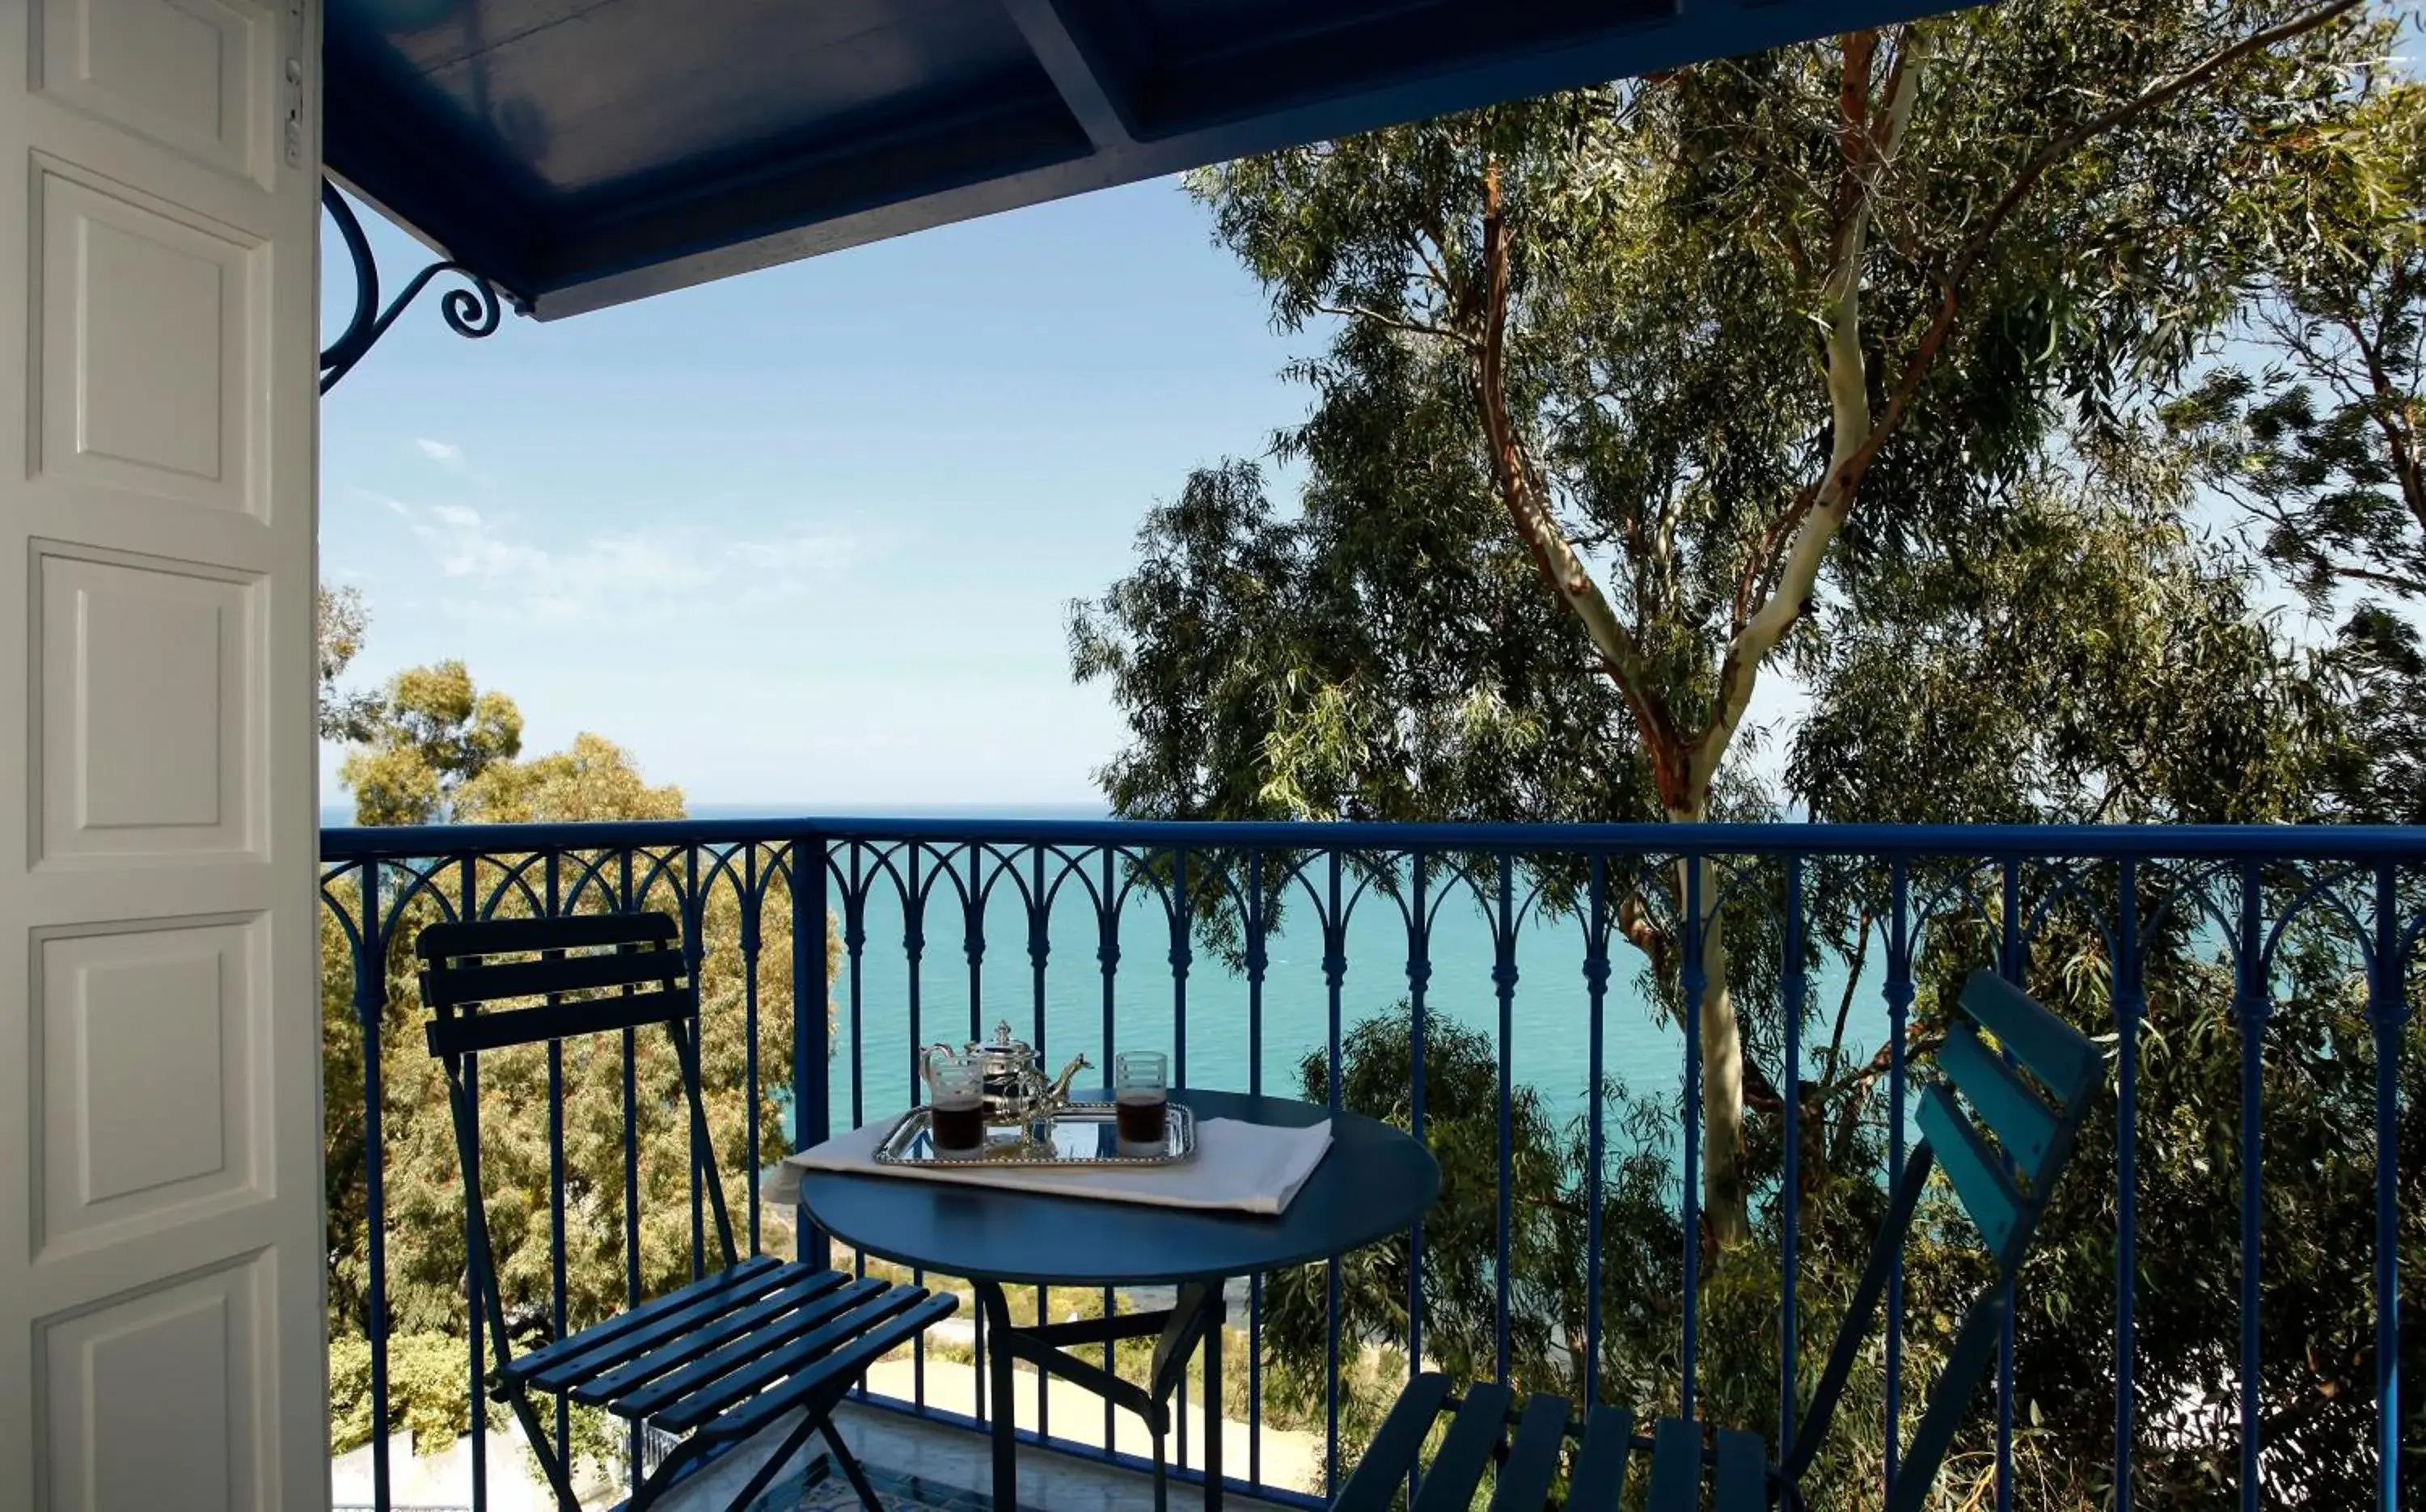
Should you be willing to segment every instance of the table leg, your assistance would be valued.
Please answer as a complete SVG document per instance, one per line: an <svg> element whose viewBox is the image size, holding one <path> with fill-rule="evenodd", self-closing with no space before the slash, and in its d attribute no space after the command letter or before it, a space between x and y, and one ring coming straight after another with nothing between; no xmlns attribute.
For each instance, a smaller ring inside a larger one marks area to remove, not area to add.
<svg viewBox="0 0 2426 1512"><path fill-rule="evenodd" d="M1222 1379L1222 1339L1225 1312L1221 1282L1217 1280L1210 1304L1211 1321L1205 1335L1204 1360L1205 1506L1208 1512L1221 1512L1223 1491L1222 1479L1223 1401Z"/></svg>
<svg viewBox="0 0 2426 1512"><path fill-rule="evenodd" d="M1163 1447L1172 1424L1171 1409L1189 1354L1202 1335L1211 1435L1203 1456L1207 1473L1205 1506L1215 1512L1222 1506L1221 1440L1221 1332L1224 1312L1221 1281L1183 1283L1173 1309L1012 1328L1003 1286L995 1280L973 1281L986 1331L995 1498L1001 1512L1015 1512L1015 1421L1011 1408L1013 1358L1029 1361L1040 1373L1040 1386L1056 1376L1078 1383L1165 1429L1156 1435L1156 1506L1162 1512L1165 1485ZM1146 1383L1131 1383L1066 1351L1073 1347L1147 1336L1156 1340Z"/></svg>
<svg viewBox="0 0 2426 1512"><path fill-rule="evenodd" d="M990 1421L993 1500L996 1512L1016 1512L1016 1430L1012 1396L1013 1357L1010 1347L1011 1328L1006 1297L1000 1284L985 1279L972 1282L989 1332Z"/></svg>

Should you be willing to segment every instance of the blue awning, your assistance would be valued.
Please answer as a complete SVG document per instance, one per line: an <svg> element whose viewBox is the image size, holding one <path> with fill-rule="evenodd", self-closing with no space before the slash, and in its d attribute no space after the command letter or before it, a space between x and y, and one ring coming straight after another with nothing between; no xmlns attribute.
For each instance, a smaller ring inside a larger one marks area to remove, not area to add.
<svg viewBox="0 0 2426 1512"><path fill-rule="evenodd" d="M910 231L1250 153L1945 9L1945 0L327 0L326 162L339 180L543 317L567 314Z"/></svg>

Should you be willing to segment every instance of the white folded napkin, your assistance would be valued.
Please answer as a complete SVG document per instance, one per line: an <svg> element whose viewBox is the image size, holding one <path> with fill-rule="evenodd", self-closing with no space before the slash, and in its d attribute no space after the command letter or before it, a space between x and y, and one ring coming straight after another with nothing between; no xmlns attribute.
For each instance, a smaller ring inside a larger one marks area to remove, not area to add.
<svg viewBox="0 0 2426 1512"><path fill-rule="evenodd" d="M1284 1213L1331 1146L1329 1121L1303 1127L1280 1127L1226 1119L1208 1119L1196 1125L1197 1150L1191 1160L1171 1166L1059 1169L1048 1166L1002 1166L978 1164L879 1165L872 1154L899 1119L881 1119L790 1156L776 1167L764 1190L765 1200L780 1206L797 1201L802 1170L823 1170L944 1182L1068 1197L1195 1209L1228 1210L1270 1215Z"/></svg>

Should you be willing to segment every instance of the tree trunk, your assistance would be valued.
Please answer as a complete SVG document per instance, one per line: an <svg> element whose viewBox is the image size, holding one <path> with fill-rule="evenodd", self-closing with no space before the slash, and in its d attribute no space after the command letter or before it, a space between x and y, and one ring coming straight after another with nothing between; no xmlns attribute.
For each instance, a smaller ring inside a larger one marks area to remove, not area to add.
<svg viewBox="0 0 2426 1512"><path fill-rule="evenodd" d="M1704 1173L1704 1209L1713 1240L1724 1248L1750 1237L1747 1192L1740 1164L1744 1141L1743 1054L1736 1009L1727 981L1728 957L1722 922L1713 915L1705 923L1704 955L1706 981L1700 1030L1703 1062Z"/></svg>
<svg viewBox="0 0 2426 1512"><path fill-rule="evenodd" d="M1687 1024L1687 1032L1697 1034L1701 1054L1702 1211L1708 1236L1723 1250L1750 1237L1749 1197L1741 1168L1744 1139L1744 1062L1739 1024L1730 985L1730 960L1719 902L1720 884L1715 865L1706 856L1697 865L1704 987L1696 1022ZM1690 810L1671 813L1672 822L1695 825L1706 821L1707 795L1703 793ZM1681 918L1690 906L1684 863L1677 868L1678 913ZM1693 1016L1695 1005L1684 1001L1683 1012Z"/></svg>

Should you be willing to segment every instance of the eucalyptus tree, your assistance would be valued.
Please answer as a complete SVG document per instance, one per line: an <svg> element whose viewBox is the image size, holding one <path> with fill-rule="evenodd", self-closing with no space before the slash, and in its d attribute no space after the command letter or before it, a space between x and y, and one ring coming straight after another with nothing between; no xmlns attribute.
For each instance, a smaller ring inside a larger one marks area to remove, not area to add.
<svg viewBox="0 0 2426 1512"><path fill-rule="evenodd" d="M1256 470L1236 463L1196 475L1145 523L1138 571L1073 613L1075 671L1109 680L1131 735L1103 777L1123 813L1706 819L1766 808L1741 760L1760 733L1755 697L1822 602L1857 618L1866 578L1903 562L1975 551L2058 425L2111 423L2234 314L2272 216L2289 139L2357 110L2388 27L2355 1L2009 0L2005 4L1232 163L1191 179L1222 244L1263 283L1276 324L1321 342L1292 372L1313 391L1312 410L1275 448L1306 475L1299 510L1274 507ZM1677 1012L1688 940L1702 947L1706 1214L1722 1243L1745 1235L1744 1103L1767 1080L1745 1058L1719 888L1704 877L1699 928L1688 927L1683 877L1620 901L1618 921Z"/></svg>
<svg viewBox="0 0 2426 1512"><path fill-rule="evenodd" d="M2263 246L2258 295L2236 328L2239 339L2193 389L2165 409L2171 426L2201 446L2207 483L2237 510L2256 546L2319 616L2335 621L2335 651L2376 745L2399 752L2346 783L2344 812L2353 819L2419 823L2426 813L2426 648L2420 648L2419 610L2426 607L2426 85L2406 79L2376 93L2355 113L2291 139L2290 170L2276 185L2279 233Z"/></svg>
<svg viewBox="0 0 2426 1512"><path fill-rule="evenodd" d="M2210 481L2257 526L2259 548L2321 609L2358 596L2426 603L2426 86L2405 79L2368 100L2361 109L2295 137L2274 191L2280 202L2275 233L2262 248L2262 284L2238 332L2244 339L2233 354L2259 361L2219 363L2197 388L2169 408L2169 418L2205 445Z"/></svg>

